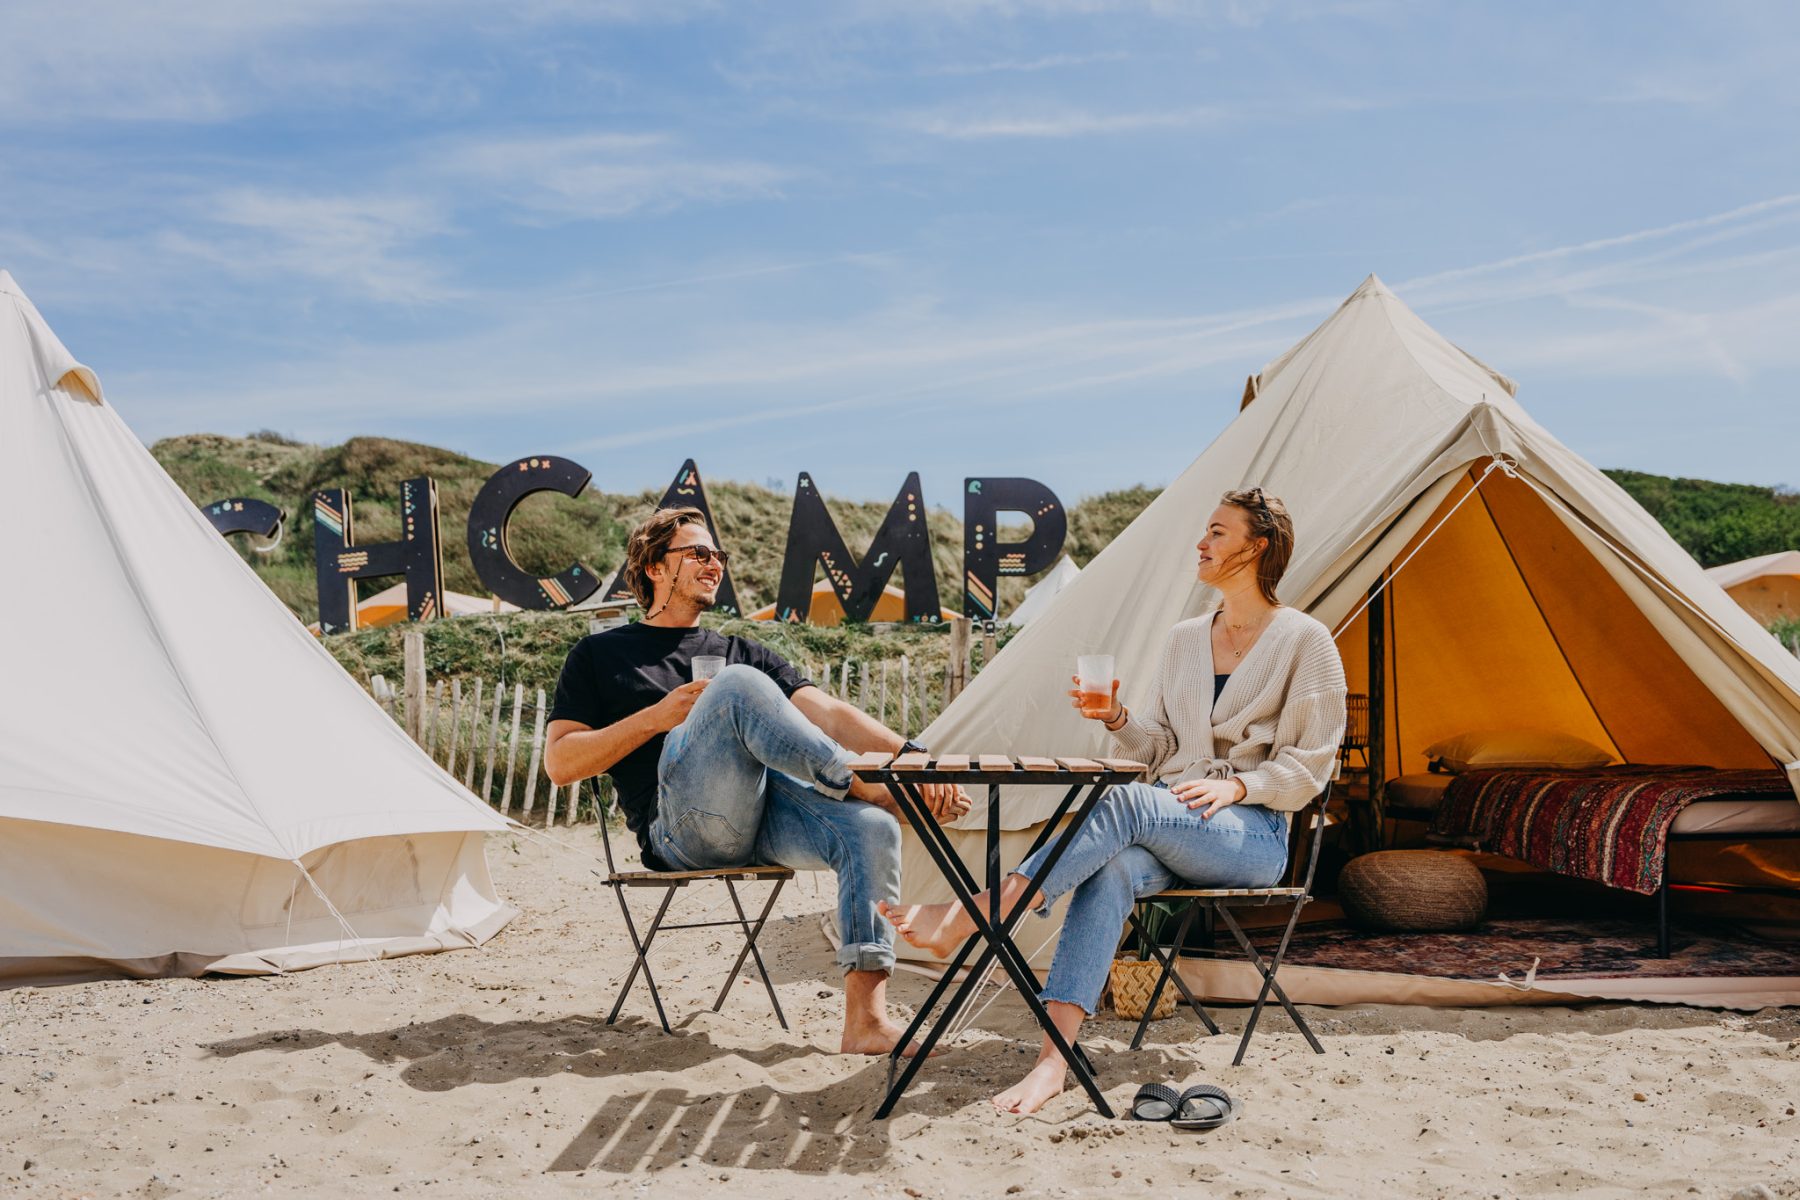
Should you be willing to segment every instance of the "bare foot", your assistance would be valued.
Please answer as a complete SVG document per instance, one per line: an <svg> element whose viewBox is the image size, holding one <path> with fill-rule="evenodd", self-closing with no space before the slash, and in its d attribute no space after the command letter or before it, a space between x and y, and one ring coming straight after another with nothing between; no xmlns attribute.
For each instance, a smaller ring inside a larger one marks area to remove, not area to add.
<svg viewBox="0 0 1800 1200"><path fill-rule="evenodd" d="M890 1021L883 1021L878 1025L862 1028L854 1032L847 1028L841 1041L840 1054L888 1055L899 1042L904 1033L904 1028ZM905 1057L915 1057L920 1047L915 1041L905 1050ZM938 1056L935 1050L930 1057Z"/></svg>
<svg viewBox="0 0 1800 1200"><path fill-rule="evenodd" d="M900 906L883 901L878 903L878 910L911 945L927 951L940 959L949 959L975 931L973 922L959 903Z"/></svg>
<svg viewBox="0 0 1800 1200"><path fill-rule="evenodd" d="M1041 1062L1016 1085L993 1098L992 1102L998 1111L1022 1114L1030 1114L1039 1111L1046 1103L1064 1090L1066 1066L1059 1057Z"/></svg>

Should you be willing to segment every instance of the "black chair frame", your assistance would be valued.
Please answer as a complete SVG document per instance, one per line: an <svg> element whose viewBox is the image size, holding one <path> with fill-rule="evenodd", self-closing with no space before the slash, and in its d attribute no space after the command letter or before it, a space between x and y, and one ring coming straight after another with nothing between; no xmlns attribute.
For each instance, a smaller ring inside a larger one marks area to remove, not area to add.
<svg viewBox="0 0 1800 1200"><path fill-rule="evenodd" d="M1217 1024L1188 987L1175 965L1195 918L1203 912L1223 920L1245 956L1262 976L1262 985L1238 1045L1233 1065L1240 1065L1271 992L1316 1053L1324 1054L1323 1047L1276 979L1302 911L1309 900L1320 853L1331 790L1330 782L1298 815L1295 828L1311 836L1299 885L1246 889L1170 888L1148 900L1185 900L1174 939L1166 947L1150 936L1135 907L1128 918L1138 943L1140 958L1155 957L1162 969L1130 1046L1139 1049L1163 991L1171 978L1210 1036L1221 1032ZM1233 908L1291 903L1292 907L1278 947L1272 958L1265 960L1234 916Z"/></svg>
<svg viewBox="0 0 1800 1200"><path fill-rule="evenodd" d="M785 883L795 875L790 867L748 866L689 871L618 871L604 813L599 821L608 871L604 883L615 892L636 957L620 989L605 1024L614 1025L640 971L646 982L664 1033L672 1032L648 958L654 939L664 930L737 927L745 939L711 1009L720 1012L747 959L753 961L783 1031L789 1028L757 943ZM664 922L676 893L693 883L724 882L736 916L731 920L677 923ZM627 889L665 889L652 919L641 936L626 899ZM762 909L753 922L749 919L735 884L758 881L773 883Z"/></svg>

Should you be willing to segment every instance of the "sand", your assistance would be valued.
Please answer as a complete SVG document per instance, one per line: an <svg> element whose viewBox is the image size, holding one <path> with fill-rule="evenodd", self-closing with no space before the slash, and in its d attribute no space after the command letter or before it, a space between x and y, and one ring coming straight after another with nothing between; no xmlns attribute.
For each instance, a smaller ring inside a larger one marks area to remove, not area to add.
<svg viewBox="0 0 1800 1200"><path fill-rule="evenodd" d="M264 978L111 982L0 992L0 1196L431 1195L435 1197L701 1193L755 1197L1137 1196L1167 1189L1194 1196L1800 1196L1800 1009L1744 1014L1652 1006L1479 1010L1368 1006L1307 1010L1328 1052L1315 1057L1280 1013L1267 1018L1244 1067L1229 1066L1236 1038L1201 1039L1187 1015L1157 1024L1145 1050L1128 1052L1129 1025L1100 1019L1086 1038L1108 1097L1122 1111L1139 1081L1217 1082L1243 1101L1241 1119L1209 1134L1100 1118L1072 1091L1032 1118L995 1114L986 1099L1023 1072L1036 1046L1023 1005L1004 997L922 1079L889 1122L869 1120L884 1088L884 1063L836 1055L840 986L817 918L832 905L831 877L800 877L764 939L793 1032L781 1032L757 983L741 983L722 1014L708 1012L722 940L709 930L669 935L657 958L677 1032L663 1035L641 990L613 1029L602 1023L630 953L613 900L580 857L500 835L489 846L498 886L525 914L484 949ZM902 971L892 985L899 1006L921 1002L930 981ZM695 892L688 916L722 915L723 893ZM592 828L554 835L586 853L597 847ZM1242 1029L1243 1010L1220 1012L1227 1035Z"/></svg>

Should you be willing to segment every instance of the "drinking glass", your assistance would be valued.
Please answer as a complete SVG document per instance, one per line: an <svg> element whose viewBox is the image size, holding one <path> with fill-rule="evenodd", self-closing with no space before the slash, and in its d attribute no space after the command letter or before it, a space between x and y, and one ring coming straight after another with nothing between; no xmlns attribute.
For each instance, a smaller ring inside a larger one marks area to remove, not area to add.
<svg viewBox="0 0 1800 1200"><path fill-rule="evenodd" d="M697 656L692 659L692 676L694 681L708 680L716 676L726 664L726 659L721 656L708 656Z"/></svg>
<svg viewBox="0 0 1800 1200"><path fill-rule="evenodd" d="M1092 717L1108 715L1112 710L1115 663L1114 656L1108 654L1078 655L1077 669L1079 700L1083 714Z"/></svg>

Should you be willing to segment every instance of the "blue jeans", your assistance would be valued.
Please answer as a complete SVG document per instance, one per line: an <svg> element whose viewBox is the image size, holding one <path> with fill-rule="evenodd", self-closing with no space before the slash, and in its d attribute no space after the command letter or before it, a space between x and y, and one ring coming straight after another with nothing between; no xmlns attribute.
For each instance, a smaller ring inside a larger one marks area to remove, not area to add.
<svg viewBox="0 0 1800 1200"><path fill-rule="evenodd" d="M1280 878L1287 861L1287 817L1284 813L1253 805L1231 805L1204 819L1162 787L1135 782L1109 791L1051 870L1040 878L1049 844L1019 865L1016 872L1041 884L1040 916L1064 893L1073 892L1042 998L1077 1005L1090 1015L1096 1010L1124 924L1136 900L1166 889L1179 879L1193 886L1230 888L1271 886Z"/></svg>
<svg viewBox="0 0 1800 1200"><path fill-rule="evenodd" d="M897 819L870 804L844 798L851 781L848 752L806 719L767 675L747 665L725 666L695 702L686 721L668 734L659 761L658 813L650 829L651 845L672 866L686 870L758 864L835 872L839 886L838 911L842 943L836 959L844 970L890 970L895 962L891 925L877 912L876 904L899 896L901 840Z"/></svg>

